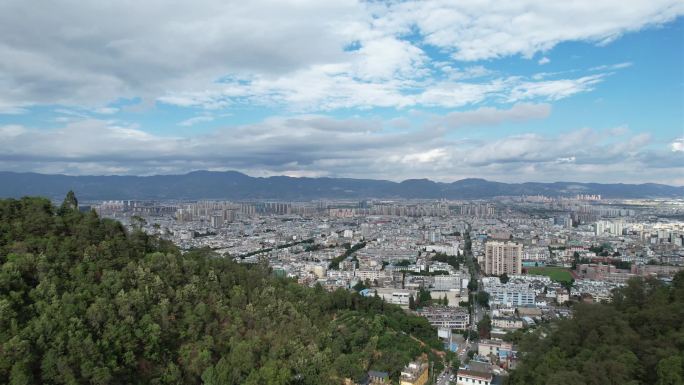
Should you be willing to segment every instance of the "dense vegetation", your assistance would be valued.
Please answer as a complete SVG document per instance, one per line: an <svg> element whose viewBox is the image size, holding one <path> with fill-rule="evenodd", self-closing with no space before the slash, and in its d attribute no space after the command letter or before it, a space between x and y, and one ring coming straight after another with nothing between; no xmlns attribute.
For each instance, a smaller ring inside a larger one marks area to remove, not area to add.
<svg viewBox="0 0 684 385"><path fill-rule="evenodd" d="M613 302L609 304L577 304L573 319L563 320L524 336L520 342L521 351L526 352L521 366L513 372L509 383L516 384L600 385L613 384L646 384L669 385L684 384L684 272L680 272L670 286L656 279L631 279L626 287L616 291Z"/></svg>
<svg viewBox="0 0 684 385"><path fill-rule="evenodd" d="M369 369L388 371L394 379L409 360L422 353L434 356L432 348L440 348L434 329L422 318L407 315L399 307L343 290L328 293L320 287L310 288L300 286L290 280L274 278L263 264L246 267L203 250L182 254L171 244L138 231L127 232L118 222L100 219L94 212L80 213L72 194L58 210L41 197L0 201L0 383L5 384L272 384L336 384L346 377L359 378Z"/></svg>

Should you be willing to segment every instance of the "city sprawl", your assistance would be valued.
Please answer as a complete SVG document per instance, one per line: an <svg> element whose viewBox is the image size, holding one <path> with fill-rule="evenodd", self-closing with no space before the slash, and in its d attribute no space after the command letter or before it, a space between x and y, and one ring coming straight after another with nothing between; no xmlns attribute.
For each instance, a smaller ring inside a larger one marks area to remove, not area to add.
<svg viewBox="0 0 684 385"><path fill-rule="evenodd" d="M666 283L684 267L684 199L603 199L597 195L578 195L570 197L523 196L471 201L384 200L288 202L266 201L107 201L89 202L83 207L96 210L101 216L114 218L130 226L172 241L183 250L208 248L222 258L229 258L241 264L267 264L275 276L290 278L305 286L320 286L330 291L342 289L380 298L425 318L434 326L446 349L455 353L464 366L451 376L443 372L437 383L481 381L487 385L516 367L519 352L508 336L529 331L554 319L573 317L571 302L609 302L614 289L623 287L631 277L654 277ZM411 374L420 379L424 362L416 361L407 366L401 376L409 383ZM381 381L385 373L368 373Z"/></svg>

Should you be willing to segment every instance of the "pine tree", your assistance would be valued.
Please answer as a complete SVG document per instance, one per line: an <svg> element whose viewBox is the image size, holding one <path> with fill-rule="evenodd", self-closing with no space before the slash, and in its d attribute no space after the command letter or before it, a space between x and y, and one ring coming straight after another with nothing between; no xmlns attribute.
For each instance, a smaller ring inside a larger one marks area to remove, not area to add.
<svg viewBox="0 0 684 385"><path fill-rule="evenodd" d="M59 211L60 215L65 214L69 212L76 211L78 210L78 201L76 197L74 191L70 190L65 197L61 206L60 207Z"/></svg>

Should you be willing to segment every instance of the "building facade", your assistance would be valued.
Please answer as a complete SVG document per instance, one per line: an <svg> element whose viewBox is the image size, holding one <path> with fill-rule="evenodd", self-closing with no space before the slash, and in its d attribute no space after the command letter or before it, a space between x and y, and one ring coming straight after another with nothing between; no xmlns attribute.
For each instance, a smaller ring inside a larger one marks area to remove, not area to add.
<svg viewBox="0 0 684 385"><path fill-rule="evenodd" d="M505 306L535 306L535 291L525 284L512 284L504 284L485 287L485 291L489 293L489 302L490 306L494 305Z"/></svg>
<svg viewBox="0 0 684 385"><path fill-rule="evenodd" d="M459 370L457 374L457 385L490 385L492 382L492 374L488 373L481 372L469 370Z"/></svg>
<svg viewBox="0 0 684 385"><path fill-rule="evenodd" d="M501 275L505 273L508 275L521 274L522 268L523 246L516 242L487 241L485 245L484 272L488 275Z"/></svg>
<svg viewBox="0 0 684 385"><path fill-rule="evenodd" d="M430 324L438 328L453 329L463 330L467 329L470 323L470 316L467 309L458 307L440 307L434 306L432 307L425 307L420 310L419 314L427 319Z"/></svg>

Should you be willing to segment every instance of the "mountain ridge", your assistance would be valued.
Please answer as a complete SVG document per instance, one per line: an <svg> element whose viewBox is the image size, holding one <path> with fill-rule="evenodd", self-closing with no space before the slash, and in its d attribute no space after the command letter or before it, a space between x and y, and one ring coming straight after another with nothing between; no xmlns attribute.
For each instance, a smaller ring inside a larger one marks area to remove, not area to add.
<svg viewBox="0 0 684 385"><path fill-rule="evenodd" d="M610 184L575 182L533 182L509 183L490 181L480 178L468 178L450 182L436 182L425 178L409 179L399 182L377 179L291 177L287 176L253 177L237 171L215 171L199 170L184 174L140 176L117 175L103 176L73 176L61 174L20 173L8 171L0 171L0 197L16 197L30 195L41 195L56 199L63 197L69 189L76 191L81 198L87 200L124 199L266 199L301 200L338 198L343 199L393 198L418 199L470 199L527 195L570 196L578 194L599 194L607 198L684 198L684 186L674 186L651 183L636 184L614 183Z"/></svg>

